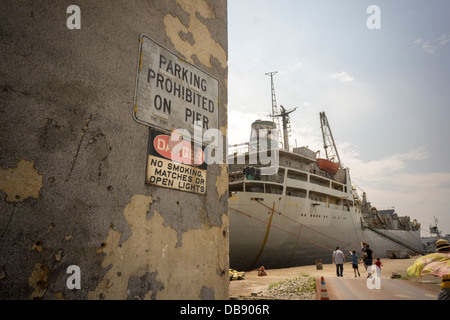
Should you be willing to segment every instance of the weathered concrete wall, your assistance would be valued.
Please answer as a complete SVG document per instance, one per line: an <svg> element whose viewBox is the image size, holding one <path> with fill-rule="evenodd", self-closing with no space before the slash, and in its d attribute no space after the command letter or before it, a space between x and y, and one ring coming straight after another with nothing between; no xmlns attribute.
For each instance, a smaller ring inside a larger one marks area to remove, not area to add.
<svg viewBox="0 0 450 320"><path fill-rule="evenodd" d="M29 1L9 0L2 3L0 14L0 37L2 45L0 75L0 299L228 299L228 249L227 170L225 165L207 165L207 195L201 195L146 185L145 181L149 128L135 121L132 116L140 34L145 34L210 74L219 80L219 113L222 133L226 134L227 100L227 0L69 1ZM69 16L65 11L73 3L81 8L81 29L68 30L66 23ZM81 289L69 289L66 284L69 265L79 265L81 273Z"/></svg>

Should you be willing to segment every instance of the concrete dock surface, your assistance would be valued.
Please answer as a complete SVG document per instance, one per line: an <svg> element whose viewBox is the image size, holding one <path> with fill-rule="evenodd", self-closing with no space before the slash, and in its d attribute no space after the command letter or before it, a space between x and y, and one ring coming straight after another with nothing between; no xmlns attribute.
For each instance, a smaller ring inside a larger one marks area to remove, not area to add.
<svg viewBox="0 0 450 320"><path fill-rule="evenodd" d="M244 299L253 297L265 289L271 284L284 280L297 277L304 274L316 277L317 291L317 299L321 300L321 277L323 277L328 296L330 300L436 300L440 289L441 278L428 275L420 278L405 280L407 268L419 257L412 257L407 259L382 259L381 276L378 284L380 288L376 288L374 280L368 284L367 276L367 272L362 264L359 264L359 271L361 276L355 278L351 262L344 263L344 268L343 277L337 277L336 272L336 266L333 264L322 264L322 270L318 270L315 265L278 269L266 269L267 276L258 276L258 271L252 271L246 272L244 280L234 280L230 281L230 299ZM391 276L393 272L400 274L404 278L400 279L392 279Z"/></svg>

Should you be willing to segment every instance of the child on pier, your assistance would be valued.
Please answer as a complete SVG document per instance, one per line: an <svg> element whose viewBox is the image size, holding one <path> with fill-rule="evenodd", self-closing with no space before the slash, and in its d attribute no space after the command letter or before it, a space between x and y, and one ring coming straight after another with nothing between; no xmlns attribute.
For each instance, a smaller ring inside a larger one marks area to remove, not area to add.
<svg viewBox="0 0 450 320"><path fill-rule="evenodd" d="M355 277L357 277L357 273L359 277L360 275L358 267L359 260L356 254L356 251L354 250L350 252L352 259L352 266L354 271Z"/></svg>

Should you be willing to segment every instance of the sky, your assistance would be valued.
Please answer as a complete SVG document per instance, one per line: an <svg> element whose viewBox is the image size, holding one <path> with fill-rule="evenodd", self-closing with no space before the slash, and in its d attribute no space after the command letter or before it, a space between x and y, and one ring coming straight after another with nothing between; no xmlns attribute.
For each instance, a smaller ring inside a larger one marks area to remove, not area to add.
<svg viewBox="0 0 450 320"><path fill-rule="evenodd" d="M297 108L290 116L291 125L290 146L306 146L324 155L319 113L325 112L342 162L350 171L352 182L357 185L359 192L365 191L371 204L381 210L394 207L399 216L408 216L421 222L423 236L429 236L429 226L436 218L442 234L450 234L450 0L400 0L392 1L370 0L228 0L228 144L235 144L247 141L250 135L250 124L257 119L268 119L272 109L270 77L265 74L277 71L274 82L277 105L289 110ZM375 4L379 9L379 16L368 7ZM380 27L369 29L368 23Z"/></svg>

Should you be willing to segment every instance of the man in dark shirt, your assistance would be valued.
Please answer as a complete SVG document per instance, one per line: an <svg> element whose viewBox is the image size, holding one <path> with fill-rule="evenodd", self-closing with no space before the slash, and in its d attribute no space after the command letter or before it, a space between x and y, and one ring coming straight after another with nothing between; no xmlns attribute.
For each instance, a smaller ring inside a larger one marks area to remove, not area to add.
<svg viewBox="0 0 450 320"><path fill-rule="evenodd" d="M364 249L364 254L365 258L364 259L364 263L368 273L368 277L370 277L372 272L371 272L373 260L373 252L370 248L369 244L366 244L365 251Z"/></svg>

